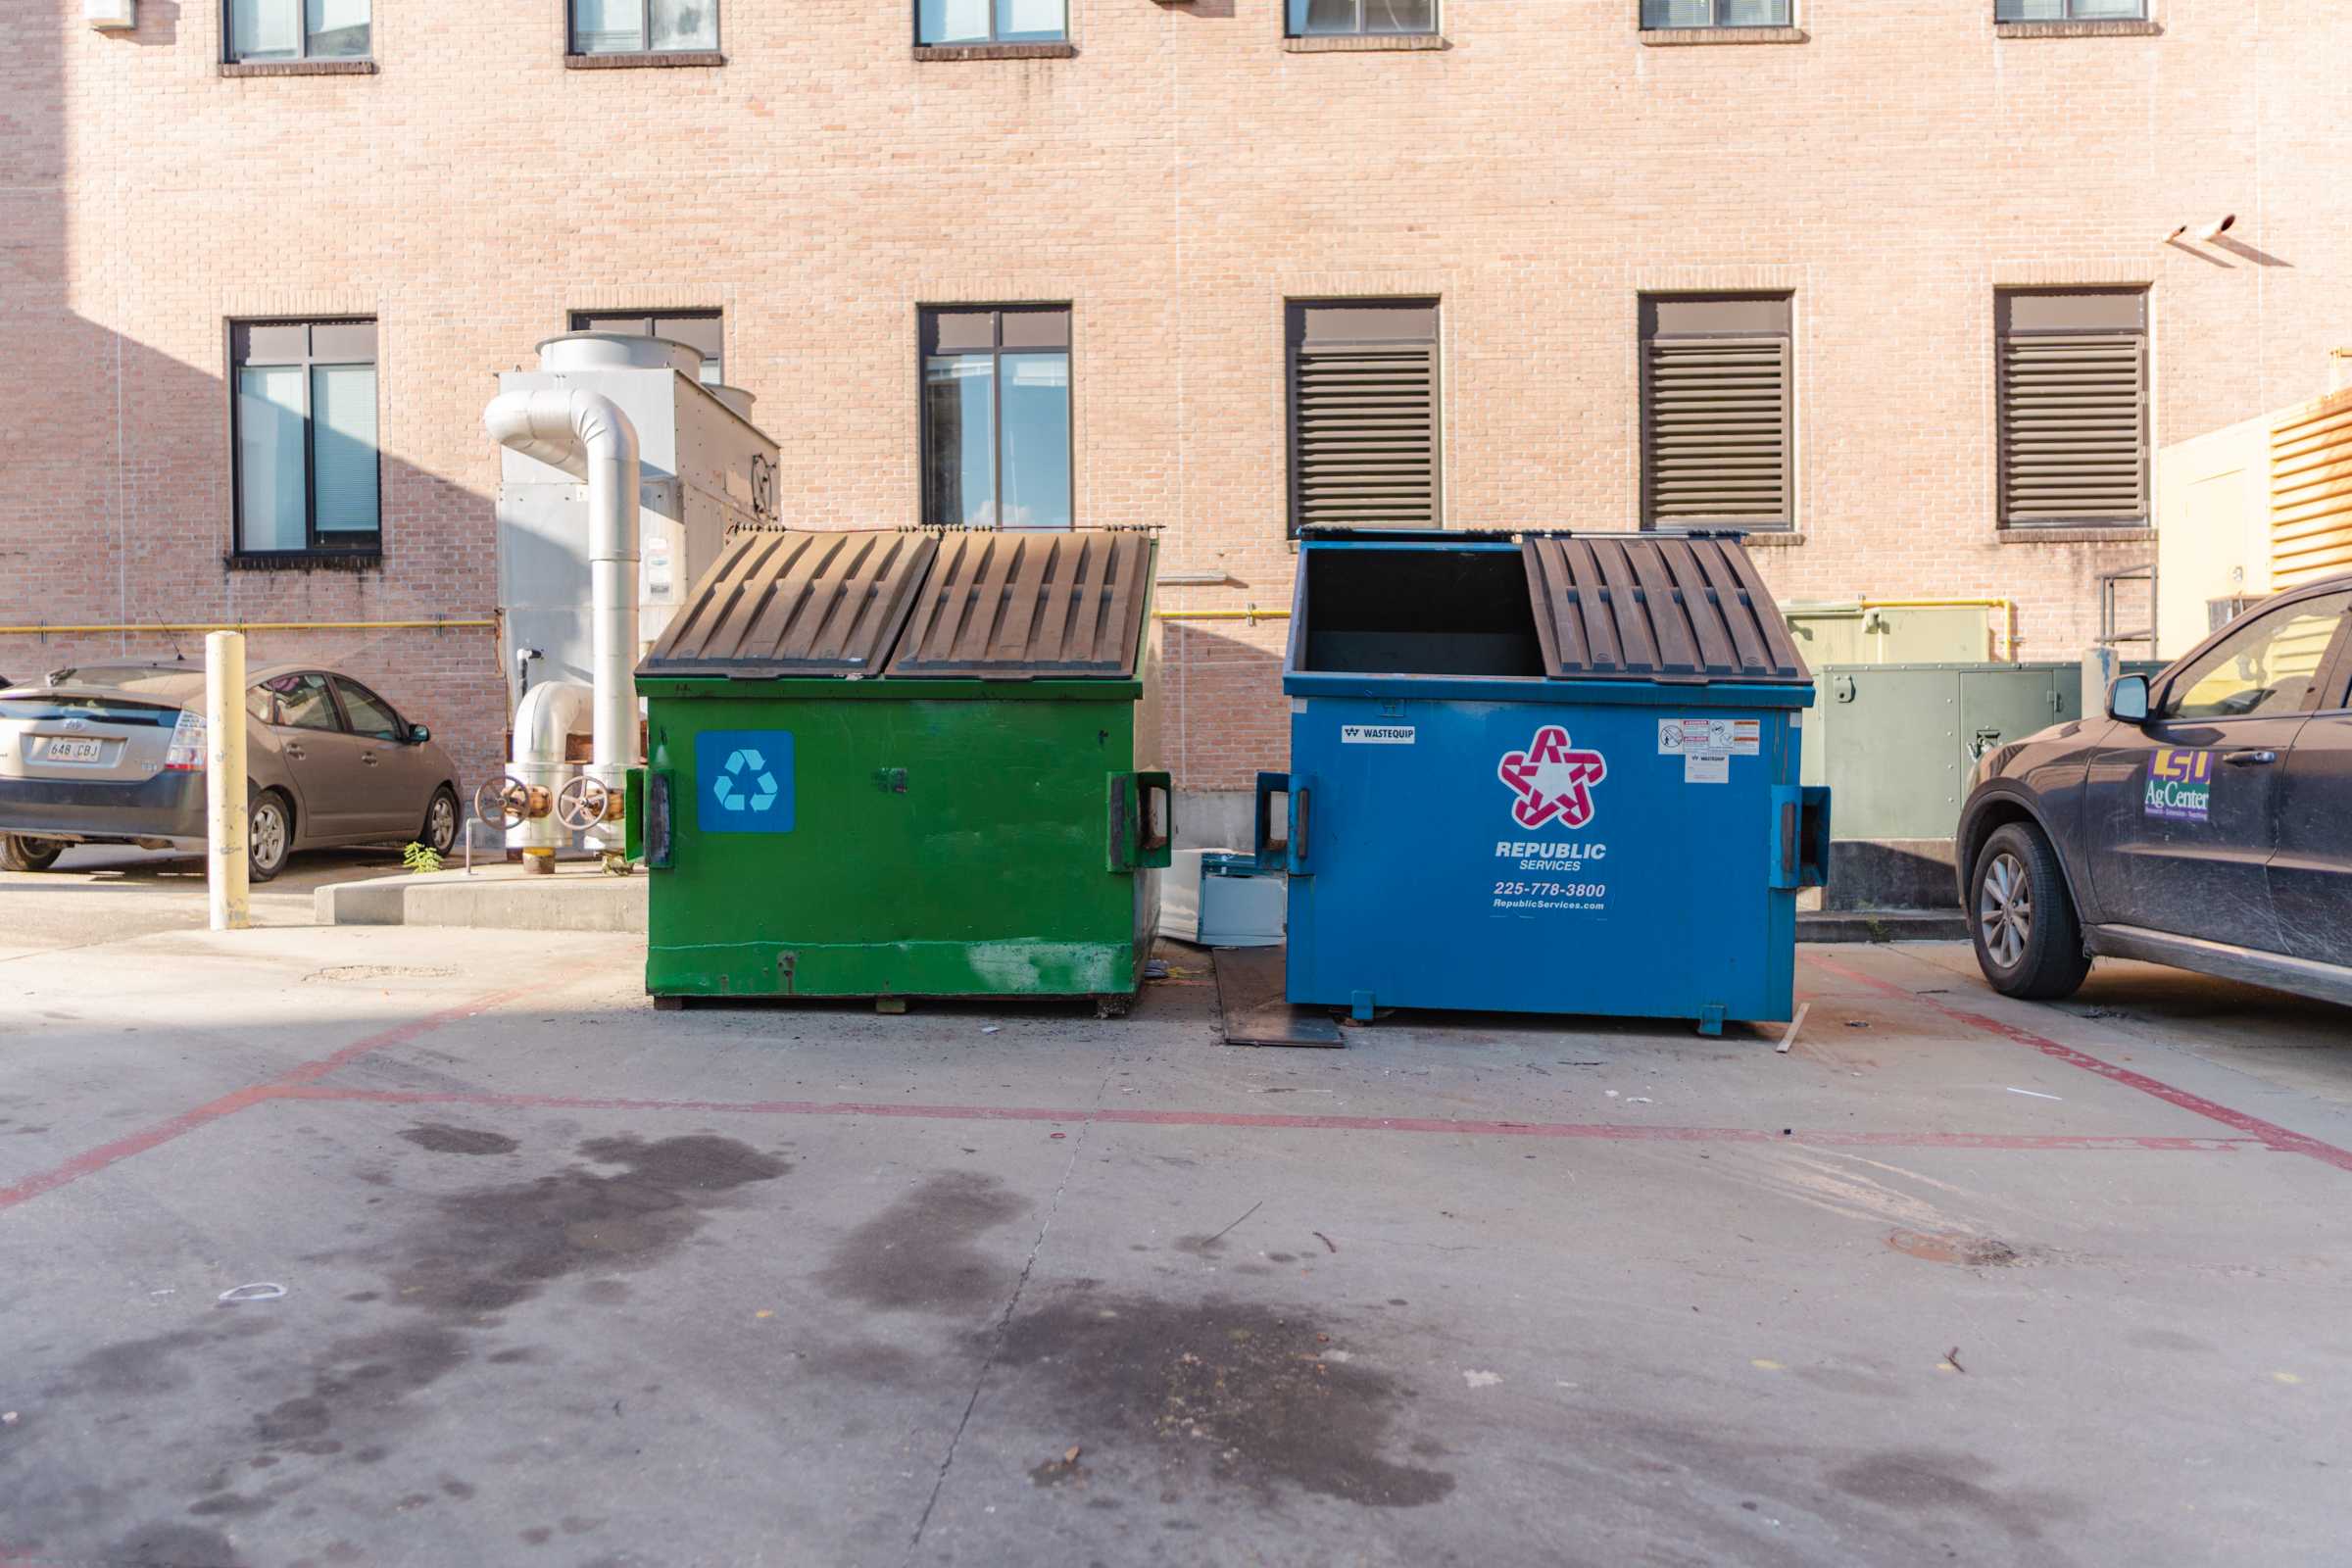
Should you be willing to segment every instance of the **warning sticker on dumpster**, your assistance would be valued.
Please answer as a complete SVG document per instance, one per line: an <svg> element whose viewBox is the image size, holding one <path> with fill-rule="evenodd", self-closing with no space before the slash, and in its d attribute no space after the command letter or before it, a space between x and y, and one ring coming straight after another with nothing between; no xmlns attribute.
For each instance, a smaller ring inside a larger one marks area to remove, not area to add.
<svg viewBox="0 0 2352 1568"><path fill-rule="evenodd" d="M1729 756L1755 756L1760 754L1760 720L1713 717L1660 718L1658 754L1672 756L1706 754Z"/></svg>
<svg viewBox="0 0 2352 1568"><path fill-rule="evenodd" d="M1416 727L1409 725L1385 725L1344 724L1341 731L1342 744L1416 745Z"/></svg>

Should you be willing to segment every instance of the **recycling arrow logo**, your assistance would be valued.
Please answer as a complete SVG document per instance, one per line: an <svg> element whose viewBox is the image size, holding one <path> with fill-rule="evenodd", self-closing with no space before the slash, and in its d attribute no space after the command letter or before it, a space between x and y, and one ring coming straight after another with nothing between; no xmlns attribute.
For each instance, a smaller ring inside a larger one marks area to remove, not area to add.
<svg viewBox="0 0 2352 1568"><path fill-rule="evenodd" d="M723 770L713 783L713 794L718 805L727 811L764 812L774 805L778 794L778 786L760 752L752 748L743 748L730 753Z"/></svg>

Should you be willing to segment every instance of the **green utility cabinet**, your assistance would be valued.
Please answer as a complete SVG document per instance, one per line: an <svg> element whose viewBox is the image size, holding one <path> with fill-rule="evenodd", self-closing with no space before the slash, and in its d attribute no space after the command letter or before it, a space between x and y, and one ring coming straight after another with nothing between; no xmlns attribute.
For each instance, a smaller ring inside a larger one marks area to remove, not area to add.
<svg viewBox="0 0 2352 1568"><path fill-rule="evenodd" d="M1837 838L1880 841L1951 838L1974 765L1983 753L2082 713L2080 662L1935 664L1848 664L1816 668L1816 704L1805 722L1815 729L1800 752L1804 781L1829 785L1838 801Z"/></svg>
<svg viewBox="0 0 2352 1568"><path fill-rule="evenodd" d="M1168 776L1156 762L1156 662L1149 634L1154 545L1142 531L811 532L772 530L736 535L636 672L648 710L648 762L628 792L630 848L649 871L647 988L662 1005L705 997L1091 997L1108 1013L1132 1000L1153 938L1172 825Z"/></svg>

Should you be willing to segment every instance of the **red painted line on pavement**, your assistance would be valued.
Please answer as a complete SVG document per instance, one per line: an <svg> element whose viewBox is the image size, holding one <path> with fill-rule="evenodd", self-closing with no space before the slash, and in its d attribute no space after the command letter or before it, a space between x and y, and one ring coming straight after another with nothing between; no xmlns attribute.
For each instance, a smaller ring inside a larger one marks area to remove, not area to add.
<svg viewBox="0 0 2352 1568"><path fill-rule="evenodd" d="M2132 1070L2109 1062L2027 1029L1942 1002L1808 953L1804 959L1816 967L1891 996L1922 1004L1956 1021L2033 1049L2045 1055L2150 1096L2231 1128L2274 1151L2301 1154L2352 1173L2352 1152L2293 1131Z"/></svg>
<svg viewBox="0 0 2352 1568"><path fill-rule="evenodd" d="M452 1104L498 1108L675 1112L1137 1125L1519 1137L1650 1143L1789 1143L1821 1146L2081 1151L2119 1150L2227 1153L2248 1140L2177 1137L1876 1132L1802 1129L1787 1135L1771 1129L1633 1124L1574 1124L1432 1118L1223 1112L1207 1110L918 1104L897 1102L738 1102L291 1086L270 1091L270 1098L406 1105Z"/></svg>
<svg viewBox="0 0 2352 1568"><path fill-rule="evenodd" d="M399 1045L495 1005L559 982L551 980L495 992L370 1035L319 1059L298 1065L275 1078L232 1092L141 1130L77 1154L56 1166L0 1189L0 1213L224 1117L308 1084L368 1054Z"/></svg>

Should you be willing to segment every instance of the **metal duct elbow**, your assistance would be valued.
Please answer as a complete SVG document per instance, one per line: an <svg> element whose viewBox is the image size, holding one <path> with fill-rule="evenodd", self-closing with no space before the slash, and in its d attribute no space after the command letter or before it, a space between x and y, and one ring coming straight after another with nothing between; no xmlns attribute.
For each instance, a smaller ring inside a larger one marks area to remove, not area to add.
<svg viewBox="0 0 2352 1568"><path fill-rule="evenodd" d="M638 638L639 444L632 422L610 398L587 390L558 388L501 393L484 410L485 430L503 446L584 480L587 491L592 612L592 774L617 793L624 770L638 760L638 722L633 668Z"/></svg>

